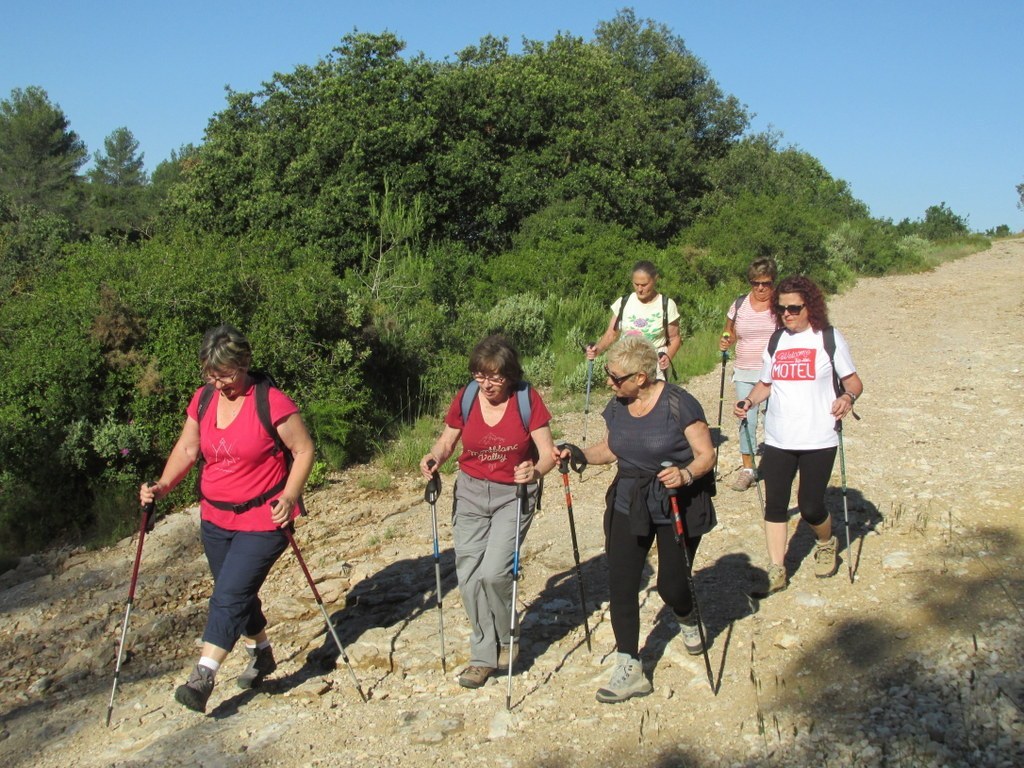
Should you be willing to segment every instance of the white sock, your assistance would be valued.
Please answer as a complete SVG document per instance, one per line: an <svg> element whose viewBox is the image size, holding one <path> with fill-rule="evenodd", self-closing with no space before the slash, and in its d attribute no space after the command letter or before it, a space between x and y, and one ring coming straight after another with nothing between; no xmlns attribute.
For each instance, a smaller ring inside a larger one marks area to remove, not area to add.
<svg viewBox="0 0 1024 768"><path fill-rule="evenodd" d="M199 661L199 665L207 668L215 675L221 664L210 657L202 656Z"/></svg>
<svg viewBox="0 0 1024 768"><path fill-rule="evenodd" d="M258 642L255 648L260 650L268 648L272 645L268 639Z"/></svg>

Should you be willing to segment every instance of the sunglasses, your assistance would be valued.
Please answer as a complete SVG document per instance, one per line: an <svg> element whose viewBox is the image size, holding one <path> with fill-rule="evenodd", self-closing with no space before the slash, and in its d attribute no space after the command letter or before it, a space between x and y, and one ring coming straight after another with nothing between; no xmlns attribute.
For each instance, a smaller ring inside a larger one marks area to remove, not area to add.
<svg viewBox="0 0 1024 768"><path fill-rule="evenodd" d="M638 373L636 372L619 376L612 374L606 364L604 367L604 371L609 379L611 380L615 387L621 387L624 382Z"/></svg>
<svg viewBox="0 0 1024 768"><path fill-rule="evenodd" d="M776 305L776 311L780 314L786 314L797 315L803 310L806 305L802 303L798 305L795 304L791 305Z"/></svg>
<svg viewBox="0 0 1024 768"><path fill-rule="evenodd" d="M764 281L751 280L749 285L756 287L763 287L761 288L770 287L774 284L772 280L762 280Z"/></svg>

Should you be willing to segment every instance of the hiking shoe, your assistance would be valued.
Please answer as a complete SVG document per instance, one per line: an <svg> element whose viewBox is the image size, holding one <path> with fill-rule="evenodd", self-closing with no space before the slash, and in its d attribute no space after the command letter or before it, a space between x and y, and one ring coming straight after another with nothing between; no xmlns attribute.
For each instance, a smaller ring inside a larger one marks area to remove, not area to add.
<svg viewBox="0 0 1024 768"><path fill-rule="evenodd" d="M768 570L768 588L766 592L768 594L784 590L788 585L786 569L784 565L778 564L771 564Z"/></svg>
<svg viewBox="0 0 1024 768"><path fill-rule="evenodd" d="M703 653L704 648L700 634L700 629L697 623L697 618L695 610L686 616L677 618L679 625L681 638L686 651L691 655L699 655Z"/></svg>
<svg viewBox="0 0 1024 768"><path fill-rule="evenodd" d="M246 651L249 656L250 660L248 665L239 676L236 681L239 688L245 689L256 688L261 684L265 676L274 672L277 667L271 646L260 649L246 647Z"/></svg>
<svg viewBox="0 0 1024 768"><path fill-rule="evenodd" d="M214 672L208 668L197 664L190 675L188 681L175 690L175 699L189 709L204 714L206 705L214 686Z"/></svg>
<svg viewBox="0 0 1024 768"><path fill-rule="evenodd" d="M509 645L500 645L497 661L497 665L499 669L507 669L510 661L509 656ZM519 643L513 643L511 661L514 662L518 659L519 653Z"/></svg>
<svg viewBox="0 0 1024 768"><path fill-rule="evenodd" d="M475 689L484 685L490 676L494 673L495 669L490 667L471 665L464 670L459 677L458 681L461 686L466 688Z"/></svg>
<svg viewBox="0 0 1024 768"><path fill-rule="evenodd" d="M817 542L814 550L815 570L815 576L818 578L826 578L830 577L836 573L838 565L837 560L837 539L833 535L830 539L824 542Z"/></svg>
<svg viewBox="0 0 1024 768"><path fill-rule="evenodd" d="M755 481L755 475L752 469L745 468L740 471L738 476L730 486L732 490L741 492L747 490Z"/></svg>
<svg viewBox="0 0 1024 768"><path fill-rule="evenodd" d="M596 692L596 699L603 703L615 703L625 701L635 696L644 696L650 694L653 690L653 686L644 674L641 662L623 653L617 653L616 658L616 665L613 670L609 682Z"/></svg>

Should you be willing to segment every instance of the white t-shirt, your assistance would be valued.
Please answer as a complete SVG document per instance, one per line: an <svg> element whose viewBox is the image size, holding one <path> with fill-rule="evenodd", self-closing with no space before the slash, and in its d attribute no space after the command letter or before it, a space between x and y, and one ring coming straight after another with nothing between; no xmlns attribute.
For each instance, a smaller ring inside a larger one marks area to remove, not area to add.
<svg viewBox="0 0 1024 768"><path fill-rule="evenodd" d="M836 397L832 379L832 366L824 346L822 333L809 329L793 334L783 331L773 358L765 348L762 358L763 364L759 380L772 385L765 420L765 444L790 450L811 450L838 446L838 440L831 408ZM847 342L836 328L835 333L836 348L834 356L835 368L840 380L856 372Z"/></svg>
<svg viewBox="0 0 1024 768"><path fill-rule="evenodd" d="M642 335L648 339L659 352L667 350L668 340L665 335L665 323L662 316L663 303L661 294L656 295L650 302L642 303L634 293L628 296L619 331L622 336L633 335ZM669 297L667 303L668 325L679 321L679 315L676 303ZM612 313L617 319L623 297L619 297L611 306Z"/></svg>

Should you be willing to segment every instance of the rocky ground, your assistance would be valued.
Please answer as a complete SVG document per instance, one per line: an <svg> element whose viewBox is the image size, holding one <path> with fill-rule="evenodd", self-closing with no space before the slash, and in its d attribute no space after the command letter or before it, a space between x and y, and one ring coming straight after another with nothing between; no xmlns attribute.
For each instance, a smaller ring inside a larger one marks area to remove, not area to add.
<svg viewBox="0 0 1024 768"><path fill-rule="evenodd" d="M599 467L571 479L592 649L586 645L561 479L549 476L544 505L525 543L520 591L523 648L506 710L507 678L499 676L477 692L459 688L455 677L466 661L467 629L455 581L449 521L450 481L440 501L446 671L442 671L429 513L417 474L396 477L389 491L369 490L372 466L351 471L308 499L311 515L295 533L368 701L362 702L346 666L338 665L324 621L292 553L284 554L263 592L280 667L259 692L242 692L233 682L245 663L239 650L224 665L205 717L180 708L171 696L195 659L210 584L193 510L167 514L147 537L124 665L109 728L104 726L136 539L99 551L54 552L28 559L0 578L0 763L7 766L331 766L335 765L676 766L856 765L863 766L1024 765L1024 599L1021 467L1024 304L1019 286L1024 242L1017 239L925 274L865 280L830 304L832 319L848 338L866 390L845 438L851 549L843 549L840 573L826 581L812 575L809 532L796 522L788 557L790 589L758 603L745 597L763 579L764 551L757 494L728 490L737 457L734 439L723 446L717 529L705 539L696 561L696 582L711 642L711 684L702 658L685 655L652 584L642 592L643 658L655 685L653 696L617 705L599 705L592 694L608 675L613 651L600 529L603 495L612 471ZM579 441L584 431L583 414L563 405L554 409L556 434ZM716 421L719 379L717 371L687 384ZM840 520L844 508L837 465L829 505ZM587 425L592 440L601 430L596 408Z"/></svg>

